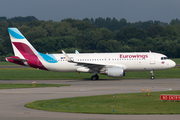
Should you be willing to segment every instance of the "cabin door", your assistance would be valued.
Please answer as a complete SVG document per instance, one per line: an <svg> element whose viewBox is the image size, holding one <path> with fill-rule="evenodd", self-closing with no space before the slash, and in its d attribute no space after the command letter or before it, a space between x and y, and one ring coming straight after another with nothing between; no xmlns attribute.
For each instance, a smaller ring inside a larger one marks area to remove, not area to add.
<svg viewBox="0 0 180 120"><path fill-rule="evenodd" d="M155 55L150 54L150 64L155 64Z"/></svg>

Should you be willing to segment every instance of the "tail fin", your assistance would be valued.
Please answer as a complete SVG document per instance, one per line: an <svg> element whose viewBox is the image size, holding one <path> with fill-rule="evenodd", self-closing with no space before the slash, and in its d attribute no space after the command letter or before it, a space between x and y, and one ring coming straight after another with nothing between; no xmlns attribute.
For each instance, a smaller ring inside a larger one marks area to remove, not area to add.
<svg viewBox="0 0 180 120"><path fill-rule="evenodd" d="M6 60L10 62L22 65L32 66L31 67L43 69L47 70L43 65L41 61L39 60L38 56L40 56L40 55L35 49L22 34L17 28L8 28L9 33L13 49L15 56L7 57Z"/></svg>
<svg viewBox="0 0 180 120"><path fill-rule="evenodd" d="M15 56L19 57L23 59L27 53L28 54L32 55L34 54L38 54L36 50L35 49L22 34L17 28L8 28L9 33L13 49Z"/></svg>
<svg viewBox="0 0 180 120"><path fill-rule="evenodd" d="M48 55L40 53L37 51L35 49L22 34L17 28L8 28L9 33L13 49L15 56L7 57L6 59L7 61L22 65L27 65L35 68L39 68L42 69L47 70L42 63L42 61L44 61L50 63L57 63L56 58L52 55Z"/></svg>

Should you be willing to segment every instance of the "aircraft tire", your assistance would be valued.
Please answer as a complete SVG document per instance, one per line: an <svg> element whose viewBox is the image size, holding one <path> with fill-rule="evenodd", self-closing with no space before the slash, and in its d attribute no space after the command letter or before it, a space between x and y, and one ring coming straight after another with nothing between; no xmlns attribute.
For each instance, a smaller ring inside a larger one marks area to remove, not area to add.
<svg viewBox="0 0 180 120"><path fill-rule="evenodd" d="M156 78L153 76L151 76L151 79L154 80Z"/></svg>
<svg viewBox="0 0 180 120"><path fill-rule="evenodd" d="M96 76L92 76L91 79L91 80L95 81L96 80Z"/></svg>
<svg viewBox="0 0 180 120"><path fill-rule="evenodd" d="M97 79L98 81L99 77L97 74Z"/></svg>
<svg viewBox="0 0 180 120"><path fill-rule="evenodd" d="M93 75L91 78L91 80L93 80L94 81L99 79L99 76L96 74L97 75Z"/></svg>

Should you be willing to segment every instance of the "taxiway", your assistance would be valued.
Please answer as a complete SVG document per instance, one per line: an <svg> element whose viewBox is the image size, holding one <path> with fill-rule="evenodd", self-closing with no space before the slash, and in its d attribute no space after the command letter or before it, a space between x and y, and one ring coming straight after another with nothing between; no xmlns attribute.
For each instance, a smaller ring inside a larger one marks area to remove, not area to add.
<svg viewBox="0 0 180 120"><path fill-rule="evenodd" d="M132 120L136 119L141 120L147 119L146 120L158 119L159 120L180 119L180 115L124 115L90 114L84 114L53 112L38 110L30 109L23 106L27 103L38 100L54 99L59 98L75 97L82 96L103 95L107 94L126 93L133 93L142 92L142 89L150 89L150 92L159 91L180 90L180 79L157 79L153 80L147 79L122 79L120 80L100 80L96 81L86 80L36 80L37 83L56 84L70 84L71 86L60 87L44 88L40 88L6 89L0 89L0 119L5 120L62 120L60 119L67 120L92 120L90 119L97 120L117 120L121 119L126 120ZM35 80L0 80L0 83L31 83Z"/></svg>

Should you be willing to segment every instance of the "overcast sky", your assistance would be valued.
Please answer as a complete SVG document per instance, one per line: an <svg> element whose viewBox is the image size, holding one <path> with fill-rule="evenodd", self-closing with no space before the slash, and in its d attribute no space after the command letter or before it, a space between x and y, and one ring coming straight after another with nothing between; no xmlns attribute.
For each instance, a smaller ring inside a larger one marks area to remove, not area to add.
<svg viewBox="0 0 180 120"><path fill-rule="evenodd" d="M107 17L113 18L114 17L119 20L124 17L128 22L133 22L153 20L160 20L161 22L165 22L169 23L172 19L176 19L176 18L180 19L180 0L0 0L0 16L4 16L8 18L10 18L20 16L24 17L27 16L35 16L37 19L42 20L47 20L60 21L63 19L67 18L80 19L80 20L87 17L88 18L95 18L93 19L100 17L106 18Z"/></svg>

